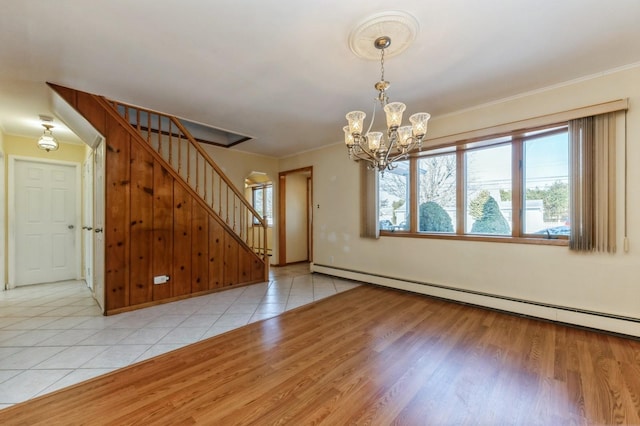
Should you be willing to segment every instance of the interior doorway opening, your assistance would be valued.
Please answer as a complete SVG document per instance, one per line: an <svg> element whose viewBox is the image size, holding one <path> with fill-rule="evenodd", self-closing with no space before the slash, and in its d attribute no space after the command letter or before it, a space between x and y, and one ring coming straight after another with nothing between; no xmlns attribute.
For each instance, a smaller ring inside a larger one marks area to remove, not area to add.
<svg viewBox="0 0 640 426"><path fill-rule="evenodd" d="M313 261L313 220L312 209L313 167L304 167L279 173L278 192L278 264L282 266L293 263Z"/></svg>
<svg viewBox="0 0 640 426"><path fill-rule="evenodd" d="M273 208L274 202L273 198L274 193L273 182L271 178L267 173L258 171L252 171L245 179L245 198L250 201L253 207L265 220L267 224L267 230L266 247L262 247L262 244L255 245L259 255L266 254L271 259L273 255L273 247L274 243L273 232L273 223L274 219ZM263 228L254 223L249 233L252 238L258 238L264 242ZM259 229L258 233L254 232L253 226Z"/></svg>

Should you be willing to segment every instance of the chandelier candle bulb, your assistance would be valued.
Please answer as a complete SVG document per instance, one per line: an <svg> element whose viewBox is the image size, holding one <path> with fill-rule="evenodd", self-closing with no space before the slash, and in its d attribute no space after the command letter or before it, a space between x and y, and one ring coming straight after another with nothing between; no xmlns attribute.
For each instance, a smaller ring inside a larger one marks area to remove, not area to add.
<svg viewBox="0 0 640 426"><path fill-rule="evenodd" d="M346 115L348 122L349 130L351 134L355 136L361 134L363 129L363 122L366 115L363 111L352 111Z"/></svg>
<svg viewBox="0 0 640 426"><path fill-rule="evenodd" d="M403 113L406 108L406 104L399 102L393 102L384 106L384 110L386 114L387 126L392 129L399 127L401 125Z"/></svg>
<svg viewBox="0 0 640 426"><path fill-rule="evenodd" d="M349 129L349 126L345 126L344 125L343 130L345 134L345 143L348 147L352 147L354 144L354 138Z"/></svg>
<svg viewBox="0 0 640 426"><path fill-rule="evenodd" d="M423 138L427 131L427 123L430 118L430 114L426 113L417 113L412 115L409 119L413 126L413 135L417 138Z"/></svg>
<svg viewBox="0 0 640 426"><path fill-rule="evenodd" d="M411 126L402 126L397 129L398 137L398 143L401 147L405 147L409 146L411 142L412 128Z"/></svg>
<svg viewBox="0 0 640 426"><path fill-rule="evenodd" d="M382 132L369 132L366 137L368 142L368 146L370 151L374 152L378 151L380 147L380 143L382 136Z"/></svg>

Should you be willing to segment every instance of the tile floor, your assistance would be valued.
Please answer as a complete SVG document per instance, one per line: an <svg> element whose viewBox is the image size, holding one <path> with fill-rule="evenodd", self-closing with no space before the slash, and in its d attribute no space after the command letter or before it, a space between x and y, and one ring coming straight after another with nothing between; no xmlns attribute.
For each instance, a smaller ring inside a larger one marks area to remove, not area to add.
<svg viewBox="0 0 640 426"><path fill-rule="evenodd" d="M103 316L83 281L72 281L22 287L0 293L0 409L187 345L281 313L355 287L356 283L327 276L310 273L307 263L271 269L269 282L238 288L107 317Z"/></svg>

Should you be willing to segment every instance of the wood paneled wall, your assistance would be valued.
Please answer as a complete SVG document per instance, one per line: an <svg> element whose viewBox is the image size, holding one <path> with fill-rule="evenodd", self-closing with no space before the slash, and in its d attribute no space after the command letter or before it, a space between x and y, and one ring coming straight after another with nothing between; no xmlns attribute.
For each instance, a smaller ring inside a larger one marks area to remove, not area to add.
<svg viewBox="0 0 640 426"><path fill-rule="evenodd" d="M106 138L105 213L105 307L107 315L198 294L207 293L225 287L261 282L265 274L263 261L244 245L187 185L134 131L98 96L54 85L49 85L83 116ZM153 285L153 276L167 275L171 278L166 284Z"/></svg>

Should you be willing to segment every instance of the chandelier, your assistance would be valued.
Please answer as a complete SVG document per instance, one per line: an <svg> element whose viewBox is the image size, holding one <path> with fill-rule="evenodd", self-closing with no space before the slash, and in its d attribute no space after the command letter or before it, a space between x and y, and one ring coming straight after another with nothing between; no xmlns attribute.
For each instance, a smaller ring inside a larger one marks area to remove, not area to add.
<svg viewBox="0 0 640 426"><path fill-rule="evenodd" d="M366 132L364 132L364 121L366 114L361 111L352 111L347 114L348 125L344 127L345 141L350 158L356 161L363 160L369 162L368 169L375 169L382 173L386 170L392 170L397 167L394 162L401 159L406 159L409 153L417 147L420 151L427 129L427 123L431 114L421 112L409 116L410 125L402 126L402 117L407 105L400 102L389 102L386 91L391 84L384 79L384 61L385 49L391 45L391 39L387 36L377 37L374 43L374 47L380 50L381 78L374 86L378 93L374 101L374 105L371 120ZM385 132L371 131L374 123L377 104L385 111L387 128Z"/></svg>
<svg viewBox="0 0 640 426"><path fill-rule="evenodd" d="M45 129L42 135L37 142L38 147L48 152L52 151L56 151L59 147L57 140L54 138L51 130L54 126L50 124L43 124L42 125Z"/></svg>

